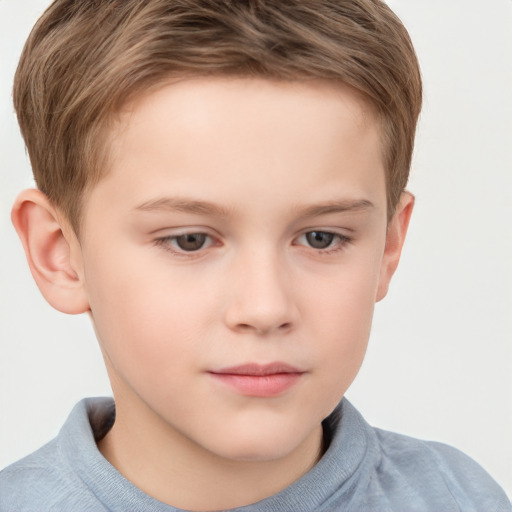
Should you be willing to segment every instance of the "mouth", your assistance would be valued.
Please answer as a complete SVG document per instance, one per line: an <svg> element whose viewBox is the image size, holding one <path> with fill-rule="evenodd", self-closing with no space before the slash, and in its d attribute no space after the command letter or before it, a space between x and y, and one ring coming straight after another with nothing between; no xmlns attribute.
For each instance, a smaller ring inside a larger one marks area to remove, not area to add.
<svg viewBox="0 0 512 512"><path fill-rule="evenodd" d="M207 372L219 383L242 395L256 397L272 397L281 395L300 381L306 372L302 370L281 362L276 362L262 365L255 363L251 363Z"/></svg>

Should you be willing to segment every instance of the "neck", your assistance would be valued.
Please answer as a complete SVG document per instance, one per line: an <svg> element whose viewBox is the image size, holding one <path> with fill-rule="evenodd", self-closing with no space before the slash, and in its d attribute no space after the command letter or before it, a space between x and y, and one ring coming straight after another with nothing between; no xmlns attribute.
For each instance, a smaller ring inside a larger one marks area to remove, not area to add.
<svg viewBox="0 0 512 512"><path fill-rule="evenodd" d="M321 425L290 453L272 460L233 460L208 451L160 420L156 421L150 414L129 414L129 410L125 411L122 402L116 402L116 420L111 430L98 444L100 451L114 467L137 487L158 500L178 508L200 511L229 509L254 503L279 492L309 471L316 463L322 454L322 429Z"/></svg>

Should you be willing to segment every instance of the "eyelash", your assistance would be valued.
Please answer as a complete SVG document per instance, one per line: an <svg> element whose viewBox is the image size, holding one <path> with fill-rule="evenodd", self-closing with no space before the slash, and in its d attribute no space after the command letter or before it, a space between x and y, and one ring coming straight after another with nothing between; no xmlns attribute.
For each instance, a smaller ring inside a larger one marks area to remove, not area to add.
<svg viewBox="0 0 512 512"><path fill-rule="evenodd" d="M212 236L206 233L198 231L192 231L163 237L155 239L155 244L160 247L180 257L197 257L201 251L215 244ZM348 244L352 242L352 238L346 235L326 230L311 230L303 233L294 240L298 240L314 233L331 235L333 237L329 245L324 248L316 248L306 244L300 244L294 243L294 245L303 245L308 247L320 255L327 255L339 252L345 249ZM173 246L180 237L191 236L194 235L204 235L210 242L206 247L203 245L196 250L192 250L188 251L184 249Z"/></svg>
<svg viewBox="0 0 512 512"><path fill-rule="evenodd" d="M198 231L190 231L192 232L179 233L179 234L162 237L155 240L155 244L163 248L163 249L181 257L190 257L197 256L200 251L212 245L214 245L212 237L206 233ZM187 250L178 247L174 247L174 245L180 237L192 236L195 235L204 235L211 242L205 247L203 245L196 250L187 251Z"/></svg>
<svg viewBox="0 0 512 512"><path fill-rule="evenodd" d="M352 238L344 234L338 233L332 231L317 229L319 230L312 230L305 232L298 237L297 240L304 238L314 233L321 234L326 234L332 236L332 240L328 246L324 248L316 248L309 245L307 246L316 252L316 254L323 255L328 255L339 252L345 249L348 244L352 242Z"/></svg>

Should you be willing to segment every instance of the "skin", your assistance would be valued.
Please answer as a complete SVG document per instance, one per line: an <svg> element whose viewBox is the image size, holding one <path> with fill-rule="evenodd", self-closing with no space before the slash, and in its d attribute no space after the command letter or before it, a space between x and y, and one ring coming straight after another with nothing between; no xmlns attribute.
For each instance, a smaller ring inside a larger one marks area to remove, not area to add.
<svg viewBox="0 0 512 512"><path fill-rule="evenodd" d="M225 509L256 502L282 489L305 474L321 457L322 437L321 421L334 409L358 372L366 349L375 302L384 297L399 258L413 204L412 196L404 193L394 217L387 223L385 179L378 126L367 104L350 88L318 81L274 82L256 79L201 78L167 85L129 105L122 114L112 148L112 167L86 197L80 241L41 191L23 191L13 209L13 220L25 247L32 272L44 296L55 308L68 313L90 312L111 381L117 408L116 423L98 447L106 458L135 485L165 503L191 510ZM300 376L291 388L270 397L250 396L223 384L211 374L219 369L247 363L265 364L280 361L300 369ZM204 245L187 251L180 247L184 234L205 233ZM311 247L312 231L323 241L334 235L326 247Z"/></svg>

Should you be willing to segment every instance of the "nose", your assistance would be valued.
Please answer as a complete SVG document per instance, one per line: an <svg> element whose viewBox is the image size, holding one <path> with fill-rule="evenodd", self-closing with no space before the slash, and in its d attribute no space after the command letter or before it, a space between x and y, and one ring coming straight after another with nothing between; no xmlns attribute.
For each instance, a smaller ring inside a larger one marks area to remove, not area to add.
<svg viewBox="0 0 512 512"><path fill-rule="evenodd" d="M228 304L225 313L225 321L229 328L238 332L243 332L264 335L289 332L293 329L298 320L298 310L295 303L293 291L293 285L286 269L285 263L280 260L279 256L268 251L260 251L238 259L230 276Z"/></svg>

